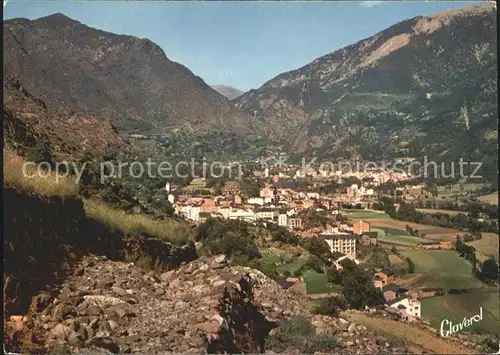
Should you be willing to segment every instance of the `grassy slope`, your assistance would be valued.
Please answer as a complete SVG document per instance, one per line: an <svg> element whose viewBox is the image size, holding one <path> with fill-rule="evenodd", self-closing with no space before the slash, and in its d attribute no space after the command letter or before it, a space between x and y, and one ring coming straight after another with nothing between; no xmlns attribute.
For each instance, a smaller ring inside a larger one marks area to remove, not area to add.
<svg viewBox="0 0 500 355"><path fill-rule="evenodd" d="M487 195L486 195L478 197L479 200L485 202L498 205L499 196L499 192L498 191Z"/></svg>
<svg viewBox="0 0 500 355"><path fill-rule="evenodd" d="M438 287L463 289L464 288L475 288L484 287L484 284L476 278L472 273L472 266L464 259L459 257L455 251L442 250L438 251L405 251L400 253L404 256L409 257L415 264L415 274L422 274L414 282L421 287Z"/></svg>
<svg viewBox="0 0 500 355"><path fill-rule="evenodd" d="M414 325L410 323L404 323L388 319L373 318L361 313L345 312L346 319L364 325L368 328L375 330L400 340L404 341L408 344L416 345L434 353L441 354L478 354L478 352L465 347L460 344L444 339Z"/></svg>
<svg viewBox="0 0 500 355"><path fill-rule="evenodd" d="M444 296L426 298L422 300L422 317L438 330L443 319L447 319L456 324L462 321L464 317L470 317L479 313L479 308L483 306L483 320L466 329L466 331L479 332L487 332L496 334L500 334L498 325L500 321L500 313L498 305L498 288L477 290L470 293L462 294L451 294Z"/></svg>
<svg viewBox="0 0 500 355"><path fill-rule="evenodd" d="M168 219L164 221L153 220L147 216L135 214L128 214L122 211L112 207L98 200L87 200L85 203L85 210L88 217L104 223L114 230L119 231L126 235L137 235L142 233L150 236L168 240L178 243L183 243L188 232L189 225ZM3 150L4 166L4 182L5 186L14 187L23 192L28 193L34 193L43 196L77 197L79 188L78 184L70 178L61 178L58 180L54 173L46 176L46 178L34 177L27 177L23 172L23 165L26 161L21 157L5 149ZM36 171L32 168L25 171L32 176Z"/></svg>
<svg viewBox="0 0 500 355"><path fill-rule="evenodd" d="M425 238L433 240L446 241L456 241L456 236L465 234L463 232L455 229L419 224L411 222L401 221L390 218L378 218L376 219L367 219L373 226L380 229L389 227L390 228L404 229L406 225L425 233ZM478 258L482 260L486 259L488 255L493 255L498 259L499 251L499 236L494 233L482 233L483 237L481 240L466 243L472 245L478 250Z"/></svg>
<svg viewBox="0 0 500 355"><path fill-rule="evenodd" d="M25 172L26 174L23 173L23 166L25 162L23 158L5 149L3 151L3 164L4 182L5 186L13 187L21 191L28 193L35 193L42 196L50 196L69 197L76 196L78 192L78 185L72 179L66 178L59 178L59 181L55 174L48 174L45 178L37 177L30 177L37 174L36 169L32 166L27 166Z"/></svg>

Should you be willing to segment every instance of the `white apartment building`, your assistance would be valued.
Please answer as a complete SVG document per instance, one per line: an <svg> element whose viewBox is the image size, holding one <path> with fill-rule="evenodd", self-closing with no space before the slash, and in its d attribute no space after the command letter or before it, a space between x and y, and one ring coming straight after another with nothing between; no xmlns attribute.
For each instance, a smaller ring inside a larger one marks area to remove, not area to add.
<svg viewBox="0 0 500 355"><path fill-rule="evenodd" d="M228 218L231 219L240 219L248 221L255 221L255 216L254 212L251 211L238 210L230 212Z"/></svg>
<svg viewBox="0 0 500 355"><path fill-rule="evenodd" d="M403 310L409 315L413 317L417 317L420 318L421 316L421 304L419 300L408 297L404 297L404 298L392 300L389 304L389 306L395 308L399 310Z"/></svg>
<svg viewBox="0 0 500 355"><path fill-rule="evenodd" d="M233 210L232 207L220 207L218 210L218 211L222 216L223 218L228 219L230 215Z"/></svg>
<svg viewBox="0 0 500 355"><path fill-rule="evenodd" d="M264 208L259 208L255 210L255 218L258 219L274 220L275 212L275 210L270 208L268 208L262 207Z"/></svg>
<svg viewBox="0 0 500 355"><path fill-rule="evenodd" d="M181 208L181 215L183 215L188 219L196 222L200 220L199 219L200 207L194 207L190 205L186 205Z"/></svg>
<svg viewBox="0 0 500 355"><path fill-rule="evenodd" d="M249 198L247 201L248 205L249 204L264 205L264 198L260 197L252 197L254 198Z"/></svg>
<svg viewBox="0 0 500 355"><path fill-rule="evenodd" d="M332 253L337 252L341 253L347 256L352 259L356 259L356 242L359 237L358 235L351 234L329 233L323 233L317 236L324 239L330 247Z"/></svg>
<svg viewBox="0 0 500 355"><path fill-rule="evenodd" d="M278 225L286 227L287 225L288 215L284 213L280 214L279 213L278 220Z"/></svg>

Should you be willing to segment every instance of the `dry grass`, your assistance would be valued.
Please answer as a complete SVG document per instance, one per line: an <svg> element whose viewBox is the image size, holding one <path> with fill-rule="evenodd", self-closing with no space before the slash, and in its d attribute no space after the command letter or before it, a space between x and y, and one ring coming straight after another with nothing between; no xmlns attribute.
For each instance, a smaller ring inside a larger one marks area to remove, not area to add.
<svg viewBox="0 0 500 355"><path fill-rule="evenodd" d="M496 205L498 205L499 197L498 192L496 192L478 197L478 200L488 203Z"/></svg>
<svg viewBox="0 0 500 355"><path fill-rule="evenodd" d="M485 256L478 255L480 261L484 261L486 259L491 255L495 256L497 261L499 254L499 235L494 233L482 233L482 239L477 240L470 242L465 243L476 248L477 252Z"/></svg>
<svg viewBox="0 0 500 355"><path fill-rule="evenodd" d="M369 328L405 342L421 347L431 352L439 354L478 354L478 352L465 347L460 344L450 341L417 326L409 323L404 323L388 319L376 318L370 317L364 314L351 312L345 312L346 319L364 325Z"/></svg>
<svg viewBox="0 0 500 355"><path fill-rule="evenodd" d="M467 212L458 211L441 209L434 209L420 208L416 211L427 213L431 213L431 214L435 213L439 213L451 215L456 215L459 213L467 214Z"/></svg>
<svg viewBox="0 0 500 355"><path fill-rule="evenodd" d="M107 225L110 229L118 231L126 235L136 236L141 234L166 240L178 244L186 244L190 231L189 225L172 220L154 220L145 215L133 214L129 214L106 204L98 200L90 199L84 201L86 215L91 218L99 221Z"/></svg>
<svg viewBox="0 0 500 355"><path fill-rule="evenodd" d="M370 222L373 226L377 228L384 227L396 228L400 229L405 230L405 226L407 225L414 229L417 229L425 234L425 238L442 241L455 241L457 235L463 235L464 232L451 228L447 228L435 226L419 224L411 222L396 220L389 218L371 219Z"/></svg>
<svg viewBox="0 0 500 355"><path fill-rule="evenodd" d="M23 158L10 151L4 149L3 154L4 168L3 166L4 178L4 182L5 186L16 188L24 191L36 193L43 196L57 196L64 197L75 196L78 192L78 184L71 178L58 177L53 173L45 177L36 176L30 177L36 174L36 168L31 165L27 166L23 173L23 167L26 162Z"/></svg>

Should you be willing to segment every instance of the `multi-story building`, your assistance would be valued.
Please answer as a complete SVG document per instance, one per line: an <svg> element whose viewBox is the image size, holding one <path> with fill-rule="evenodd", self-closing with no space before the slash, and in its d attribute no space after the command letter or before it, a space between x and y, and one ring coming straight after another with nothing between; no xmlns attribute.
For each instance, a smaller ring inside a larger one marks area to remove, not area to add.
<svg viewBox="0 0 500 355"><path fill-rule="evenodd" d="M286 227L287 226L288 216L286 213L280 213L278 217L278 225Z"/></svg>
<svg viewBox="0 0 500 355"><path fill-rule="evenodd" d="M357 234L361 234L365 232L370 232L371 224L368 222L360 220L359 220L353 223L353 233Z"/></svg>
<svg viewBox="0 0 500 355"><path fill-rule="evenodd" d="M234 211L230 212L228 218L231 219L239 219L249 221L255 221L255 215L253 211L235 210L237 211Z"/></svg>
<svg viewBox="0 0 500 355"><path fill-rule="evenodd" d="M300 218L296 218L297 217L293 218L288 218L287 223L288 228L293 229L298 229L302 228L302 219Z"/></svg>
<svg viewBox="0 0 500 355"><path fill-rule="evenodd" d="M267 198L265 197L272 198L274 197L274 193L272 189L268 187L265 187L260 189L260 197Z"/></svg>
<svg viewBox="0 0 500 355"><path fill-rule="evenodd" d="M265 201L264 202L264 198L260 197L252 197L247 200L248 205L249 204L264 205Z"/></svg>
<svg viewBox="0 0 500 355"><path fill-rule="evenodd" d="M356 256L356 242L359 238L359 235L354 234L338 233L321 233L317 237L324 239L330 247L332 253L335 252L341 253L355 260Z"/></svg>
<svg viewBox="0 0 500 355"><path fill-rule="evenodd" d="M389 306L398 310L402 311L402 314L406 316L404 320L412 321L413 317L420 318L421 316L421 303L419 300L411 298L407 296L402 296L404 297L394 299L388 303Z"/></svg>
<svg viewBox="0 0 500 355"><path fill-rule="evenodd" d="M196 206L186 205L182 207L180 213L188 219L196 222L200 220L199 219L200 207Z"/></svg>
<svg viewBox="0 0 500 355"><path fill-rule="evenodd" d="M228 206L223 206L225 207L219 207L218 212L224 217L222 218L228 219L232 211L232 207Z"/></svg>
<svg viewBox="0 0 500 355"><path fill-rule="evenodd" d="M255 211L254 210L256 219L274 220L275 215L276 213L274 209L266 207L260 207L262 208L257 208Z"/></svg>

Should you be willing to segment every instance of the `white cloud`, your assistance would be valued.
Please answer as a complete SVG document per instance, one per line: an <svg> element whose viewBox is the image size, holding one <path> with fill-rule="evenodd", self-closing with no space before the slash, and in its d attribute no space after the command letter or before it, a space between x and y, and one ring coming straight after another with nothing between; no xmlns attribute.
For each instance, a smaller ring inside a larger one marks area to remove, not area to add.
<svg viewBox="0 0 500 355"><path fill-rule="evenodd" d="M368 8L369 8L380 5L384 2L382 1L361 1L360 5L363 7Z"/></svg>

